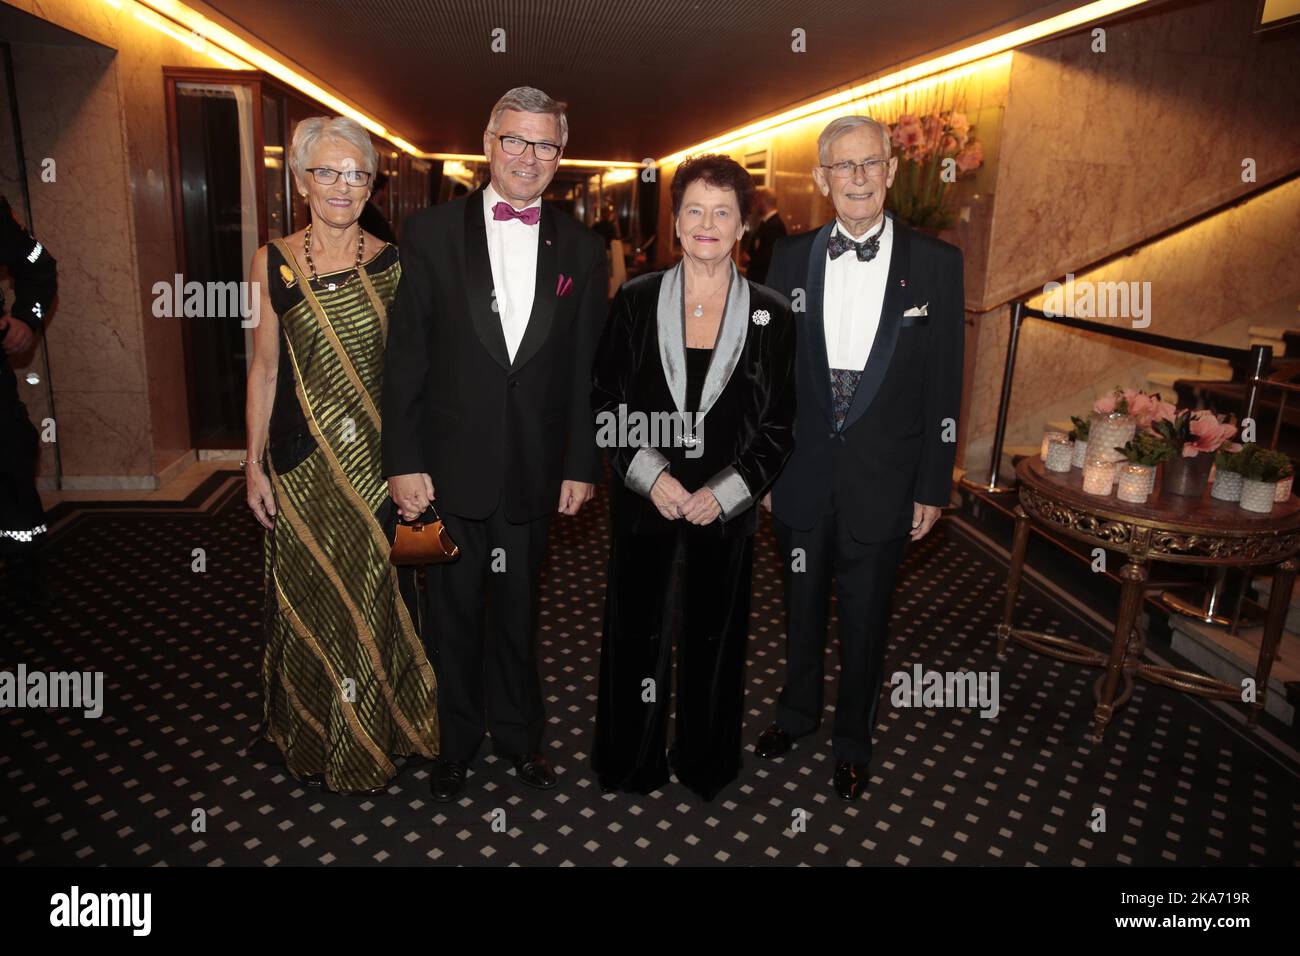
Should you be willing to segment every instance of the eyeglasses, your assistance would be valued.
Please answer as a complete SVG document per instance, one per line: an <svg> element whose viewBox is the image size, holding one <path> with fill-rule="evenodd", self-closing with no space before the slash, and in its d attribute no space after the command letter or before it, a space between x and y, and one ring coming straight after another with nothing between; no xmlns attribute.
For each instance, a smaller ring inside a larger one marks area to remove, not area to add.
<svg viewBox="0 0 1300 956"><path fill-rule="evenodd" d="M348 186L361 187L368 184L372 176L372 172L357 169L339 170L328 167L313 167L306 170L312 173L316 183L323 185L333 185L341 175Z"/></svg>
<svg viewBox="0 0 1300 956"><path fill-rule="evenodd" d="M828 165L822 164L822 168L830 170L833 177L839 179L847 179L855 175L856 171L859 167L863 168L865 177L878 176L883 175L888 160L880 158L875 158L857 162L847 160Z"/></svg>
<svg viewBox="0 0 1300 956"><path fill-rule="evenodd" d="M541 161L552 161L559 155L561 147L555 144L543 141L539 142L530 141L514 136L497 134L497 138L500 142L504 151L509 155L516 156L522 155L529 146L533 147L535 157Z"/></svg>

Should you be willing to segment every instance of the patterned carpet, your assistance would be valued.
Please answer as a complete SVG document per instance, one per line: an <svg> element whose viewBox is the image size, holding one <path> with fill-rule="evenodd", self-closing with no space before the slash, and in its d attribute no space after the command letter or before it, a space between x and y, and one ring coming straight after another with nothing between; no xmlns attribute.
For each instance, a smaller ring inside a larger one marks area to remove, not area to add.
<svg viewBox="0 0 1300 956"><path fill-rule="evenodd" d="M487 756L475 764L464 800L446 807L428 800L426 767L412 763L380 797L331 795L302 786L265 755L246 752L259 720L260 535L245 508L239 476L220 471L182 505L126 503L59 506L47 555L59 595L52 610L36 613L0 604L0 670L99 670L105 673L106 705L98 720L70 710L0 709L0 863L113 865L442 864L638 865L797 864L1187 865L1300 863L1300 766L1207 703L1141 683L1099 747L1085 741L1095 671L1014 649L998 664L993 633L1005 576L1004 560L958 519L947 518L906 559L891 631L888 670L999 671L1000 714L987 720L971 709L893 707L887 691L879 712L875 773L868 795L855 805L840 804L831 791L830 715L836 667L833 646L827 655L828 715L821 733L770 765L747 753L741 778L707 806L675 783L645 798L602 794L589 772L607 533L604 495L575 519L557 519L543 585L541 650L551 758L562 778L557 790L541 794L518 785L512 768ZM770 720L783 672L780 583L770 526L759 537L746 687L746 749ZM1022 593L1019 622L1105 646L1105 633L1031 581ZM195 548L203 548L207 569L195 571ZM1105 811L1105 829L1095 831L1096 807Z"/></svg>

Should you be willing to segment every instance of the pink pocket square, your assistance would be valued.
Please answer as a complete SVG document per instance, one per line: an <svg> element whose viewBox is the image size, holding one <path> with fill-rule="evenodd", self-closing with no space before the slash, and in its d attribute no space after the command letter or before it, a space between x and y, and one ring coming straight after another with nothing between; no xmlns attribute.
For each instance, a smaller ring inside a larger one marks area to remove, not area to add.
<svg viewBox="0 0 1300 956"><path fill-rule="evenodd" d="M573 284L572 278L559 273L557 284L556 293L557 297L562 297L568 294L572 290Z"/></svg>

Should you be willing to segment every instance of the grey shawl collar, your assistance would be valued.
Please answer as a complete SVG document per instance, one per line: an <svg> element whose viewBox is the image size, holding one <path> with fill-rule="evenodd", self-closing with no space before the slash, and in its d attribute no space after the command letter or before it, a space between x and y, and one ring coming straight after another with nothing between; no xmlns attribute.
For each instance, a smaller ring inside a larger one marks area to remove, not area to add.
<svg viewBox="0 0 1300 956"><path fill-rule="evenodd" d="M658 344L662 366L675 406L679 412L697 412L697 425L720 396L739 362L748 331L749 313L749 285L739 274L734 264L730 263L731 275L721 326L702 389L700 410L686 409L685 316L683 265L681 261L665 273L659 289L657 309Z"/></svg>

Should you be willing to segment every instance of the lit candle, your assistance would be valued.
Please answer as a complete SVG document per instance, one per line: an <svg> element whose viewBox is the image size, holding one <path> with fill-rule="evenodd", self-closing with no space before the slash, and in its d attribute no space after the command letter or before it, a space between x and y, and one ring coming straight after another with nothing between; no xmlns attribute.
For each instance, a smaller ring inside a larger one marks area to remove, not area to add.
<svg viewBox="0 0 1300 956"><path fill-rule="evenodd" d="M1045 462L1047 470L1054 472L1070 472L1073 455L1072 443L1063 436L1050 438L1046 446Z"/></svg>
<svg viewBox="0 0 1300 956"><path fill-rule="evenodd" d="M1064 432L1057 430L1048 430L1044 432L1040 450L1040 460L1046 461L1048 455L1049 445L1052 441L1061 440L1068 440L1068 435Z"/></svg>
<svg viewBox="0 0 1300 956"><path fill-rule="evenodd" d="M1102 496L1110 495L1115 480L1117 463L1099 456L1093 455L1085 464L1083 471L1083 489L1086 493Z"/></svg>
<svg viewBox="0 0 1300 956"><path fill-rule="evenodd" d="M1146 502L1154 487L1154 466L1137 464L1129 462L1119 466L1117 489L1117 497L1122 501L1140 504Z"/></svg>

